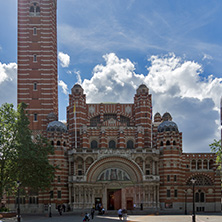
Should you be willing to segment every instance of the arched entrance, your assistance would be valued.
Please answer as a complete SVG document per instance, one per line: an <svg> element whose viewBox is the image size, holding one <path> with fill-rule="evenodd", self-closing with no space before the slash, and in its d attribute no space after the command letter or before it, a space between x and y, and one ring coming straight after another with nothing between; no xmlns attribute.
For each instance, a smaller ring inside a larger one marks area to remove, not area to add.
<svg viewBox="0 0 222 222"><path fill-rule="evenodd" d="M113 156L101 159L94 163L90 168L87 173L87 180L90 184L92 182L98 186L102 187L102 193L95 195L95 200L102 198L102 204L106 209L111 210L117 210L120 208L124 208L133 209L133 204L134 198L136 194L135 193L134 184L142 183L142 173L140 169L136 163L123 157Z"/></svg>

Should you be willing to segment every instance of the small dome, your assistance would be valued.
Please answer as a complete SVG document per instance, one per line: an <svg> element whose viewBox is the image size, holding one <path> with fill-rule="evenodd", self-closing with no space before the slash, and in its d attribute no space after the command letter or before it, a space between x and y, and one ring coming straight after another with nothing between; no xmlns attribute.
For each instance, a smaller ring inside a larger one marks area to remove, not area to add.
<svg viewBox="0 0 222 222"><path fill-rule="evenodd" d="M52 121L54 122L50 122L47 127L47 131L50 132L66 132L67 130L67 129L66 125L59 121Z"/></svg>
<svg viewBox="0 0 222 222"><path fill-rule="evenodd" d="M154 116L154 122L161 122L162 119L160 113L158 111Z"/></svg>
<svg viewBox="0 0 222 222"><path fill-rule="evenodd" d="M72 92L72 94L76 95L80 95L81 94L82 96L83 92L83 87L82 89L81 85L77 84L75 84L71 90Z"/></svg>
<svg viewBox="0 0 222 222"><path fill-rule="evenodd" d="M178 132L178 128L176 123L172 121L165 121L161 123L158 127L158 132L160 132L173 131Z"/></svg>
<svg viewBox="0 0 222 222"><path fill-rule="evenodd" d="M164 113L162 118L164 122L165 121L172 121L172 117L170 113L166 112L167 113Z"/></svg>
<svg viewBox="0 0 222 222"><path fill-rule="evenodd" d="M148 87L144 84L141 84L137 90L137 94L147 94L149 91Z"/></svg>
<svg viewBox="0 0 222 222"><path fill-rule="evenodd" d="M48 114L47 117L47 118L50 122L58 120L57 119L57 117L55 113L52 112Z"/></svg>

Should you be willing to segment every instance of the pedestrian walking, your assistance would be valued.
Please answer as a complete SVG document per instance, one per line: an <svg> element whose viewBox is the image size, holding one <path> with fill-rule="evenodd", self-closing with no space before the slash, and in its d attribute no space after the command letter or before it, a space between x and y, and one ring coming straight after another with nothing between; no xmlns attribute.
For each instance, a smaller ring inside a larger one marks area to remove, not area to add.
<svg viewBox="0 0 222 222"><path fill-rule="evenodd" d="M118 214L119 220L122 220L122 211L121 207L118 211Z"/></svg>
<svg viewBox="0 0 222 222"><path fill-rule="evenodd" d="M93 221L95 210L95 209L96 208L92 207L91 212L91 218Z"/></svg>

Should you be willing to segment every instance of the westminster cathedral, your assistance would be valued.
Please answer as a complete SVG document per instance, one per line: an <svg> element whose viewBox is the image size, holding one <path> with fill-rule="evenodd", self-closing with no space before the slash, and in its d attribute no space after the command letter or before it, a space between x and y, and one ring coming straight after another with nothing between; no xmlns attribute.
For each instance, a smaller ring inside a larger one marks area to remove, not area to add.
<svg viewBox="0 0 222 222"><path fill-rule="evenodd" d="M55 178L50 190L23 196L21 204L21 211L29 213L38 213L47 212L49 203L54 212L59 205L64 205L69 211L80 211L94 207L98 209L101 205L108 211L116 210L123 208L130 210L143 210L151 213L164 212L188 213L192 212L193 202L193 190L192 179L195 179L195 206L197 212L221 212L221 182L216 163L216 155L212 153L184 153L182 145L183 137L180 127L174 120L170 113L152 113L152 97L147 86L143 84L136 86L133 103L86 103L86 95L81 85L74 83L69 96L69 104L66 109L67 116L66 123L58 121L58 83L57 60L57 0L18 0L18 88L17 93L18 103L24 102L28 105L27 110L29 114L30 128L34 134L42 134L47 137L54 149L54 154L49 156L50 163L58 167ZM10 205L16 208L15 201L11 200Z"/></svg>

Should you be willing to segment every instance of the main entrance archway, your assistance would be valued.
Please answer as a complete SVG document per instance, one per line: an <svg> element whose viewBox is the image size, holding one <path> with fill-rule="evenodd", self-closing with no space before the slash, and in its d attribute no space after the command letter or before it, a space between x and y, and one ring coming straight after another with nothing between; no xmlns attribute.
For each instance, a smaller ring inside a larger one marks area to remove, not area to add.
<svg viewBox="0 0 222 222"><path fill-rule="evenodd" d="M106 209L111 210L117 210L121 208L132 208L133 202L135 198L136 193L134 188L136 184L142 183L142 172L138 166L135 162L124 157L116 156L111 156L104 158L102 158L93 164L89 169L87 173L87 180L89 183L93 183L97 186L102 187L102 192L100 195L102 199L102 204Z"/></svg>

